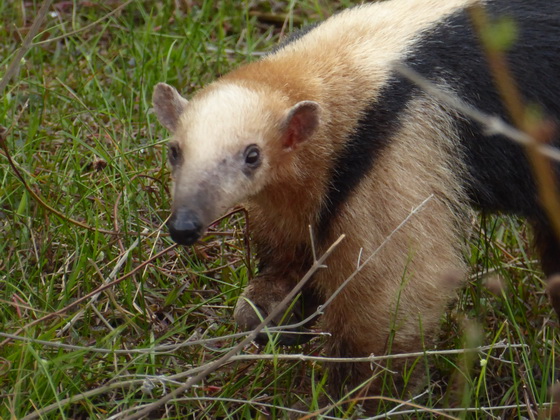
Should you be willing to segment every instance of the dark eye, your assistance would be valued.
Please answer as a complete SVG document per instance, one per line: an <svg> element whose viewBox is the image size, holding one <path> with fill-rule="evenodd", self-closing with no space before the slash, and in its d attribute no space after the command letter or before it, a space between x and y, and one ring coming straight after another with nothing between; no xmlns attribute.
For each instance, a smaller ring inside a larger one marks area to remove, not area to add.
<svg viewBox="0 0 560 420"><path fill-rule="evenodd" d="M178 162L180 158L180 151L179 146L173 143L168 144L168 159L171 165L176 165Z"/></svg>
<svg viewBox="0 0 560 420"><path fill-rule="evenodd" d="M260 148L256 145L251 145L246 148L246 149L244 153L245 164L250 167L252 168L256 168L260 166L261 160Z"/></svg>

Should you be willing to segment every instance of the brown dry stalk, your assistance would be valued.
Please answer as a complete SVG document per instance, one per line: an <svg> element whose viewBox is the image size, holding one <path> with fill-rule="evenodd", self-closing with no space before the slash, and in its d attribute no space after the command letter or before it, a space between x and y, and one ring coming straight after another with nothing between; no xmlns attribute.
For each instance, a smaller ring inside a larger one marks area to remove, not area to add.
<svg viewBox="0 0 560 420"><path fill-rule="evenodd" d="M535 177L541 203L550 221L558 239L560 239L560 196L551 161L537 151L537 145L550 143L555 133L550 121L540 118L533 118L525 103L515 80L508 66L506 56L503 50L492 46L484 35L492 27L483 5L474 5L469 8L470 17L474 28L478 35L489 65L490 72L506 109L509 114L514 125L518 128L532 137L536 141L526 146L526 153Z"/></svg>
<svg viewBox="0 0 560 420"><path fill-rule="evenodd" d="M0 81L0 96L3 96L4 90L13 77L17 74L23 58L33 45L32 46L32 41L38 32L39 28L43 21L53 1L54 0L45 0L43 3L35 19L20 48L11 62L5 74Z"/></svg>
<svg viewBox="0 0 560 420"><path fill-rule="evenodd" d="M19 170L10 153L7 145L6 138L7 129L0 127L0 146L3 150L8 162L14 173L35 201L48 211L54 214L65 221L85 229L111 235L119 235L119 232L96 228L90 226L77 220L71 218L63 214L63 213L49 205L46 201L29 186L24 177Z"/></svg>

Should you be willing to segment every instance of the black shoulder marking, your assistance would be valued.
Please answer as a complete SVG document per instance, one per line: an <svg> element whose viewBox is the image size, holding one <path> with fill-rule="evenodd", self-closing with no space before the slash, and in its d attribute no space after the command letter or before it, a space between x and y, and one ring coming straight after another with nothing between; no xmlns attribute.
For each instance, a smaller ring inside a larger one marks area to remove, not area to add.
<svg viewBox="0 0 560 420"><path fill-rule="evenodd" d="M509 62L524 96L528 102L538 105L549 116L560 121L560 27L557 20L560 15L560 2L513 0L496 0L488 3L488 11L493 17L510 16L517 22L518 40L508 55ZM479 125L467 119L455 119L461 137L462 152L469 172L464 182L472 202L484 210L513 212L526 216L541 217L530 166L521 147L500 136L488 136ZM460 97L483 111L508 119L467 14L462 11L442 22L419 39L414 50L404 59L405 64L436 83L443 83L453 89ZM393 134L398 130L402 113L410 98L424 94L401 78L394 76L382 90L378 100L367 109L335 162L329 188L319 219L319 231L325 235L332 218L373 165Z"/></svg>
<svg viewBox="0 0 560 420"><path fill-rule="evenodd" d="M377 156L388 143L392 134L398 131L400 122L399 118L416 88L407 81L401 78L396 77L382 91L377 102L365 109L353 132L345 144L342 150L335 160L326 198L320 213L318 226L319 240L323 239L328 231L328 227L332 218L347 199L353 190L371 169Z"/></svg>

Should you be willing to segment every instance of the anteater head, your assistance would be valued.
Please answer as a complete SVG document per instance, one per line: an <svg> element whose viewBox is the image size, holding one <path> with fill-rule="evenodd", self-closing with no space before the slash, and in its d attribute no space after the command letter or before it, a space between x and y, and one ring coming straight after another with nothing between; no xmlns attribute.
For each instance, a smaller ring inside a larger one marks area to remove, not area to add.
<svg viewBox="0 0 560 420"><path fill-rule="evenodd" d="M216 82L188 101L169 85L160 83L155 86L153 97L154 108L159 120L173 135L169 143L168 156L174 182L172 212L168 222L171 237L180 244L189 245L197 241L210 223L221 215L229 208L259 194L274 182L278 182L286 172L290 171L301 145L315 133L319 124L319 105L312 101L291 101L287 96L264 86L252 86L248 83Z"/></svg>

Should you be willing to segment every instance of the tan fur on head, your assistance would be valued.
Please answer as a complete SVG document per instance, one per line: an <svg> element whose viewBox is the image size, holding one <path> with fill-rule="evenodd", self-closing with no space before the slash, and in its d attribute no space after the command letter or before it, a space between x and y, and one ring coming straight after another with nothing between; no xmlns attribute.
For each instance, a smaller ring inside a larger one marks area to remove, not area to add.
<svg viewBox="0 0 560 420"><path fill-rule="evenodd" d="M223 81L210 86L188 102L180 96L174 88L164 84L158 84L154 91L154 107L160 122L174 134L170 144L172 152L180 157L173 162L174 190L173 214L184 208L183 214L195 215L199 224L206 226L230 207L250 197L257 196L266 186L279 180L290 181L283 175L290 173L297 178L298 174L295 152L301 153L303 144L312 138L318 129L320 120L320 105L312 101L294 102L284 95L264 85L250 85ZM258 165L245 165L246 155L251 146L253 155L258 157Z"/></svg>

